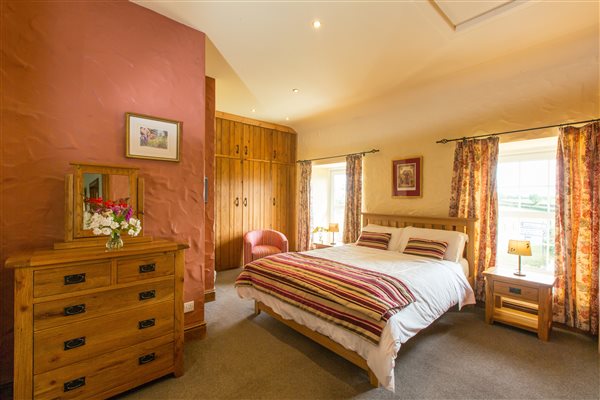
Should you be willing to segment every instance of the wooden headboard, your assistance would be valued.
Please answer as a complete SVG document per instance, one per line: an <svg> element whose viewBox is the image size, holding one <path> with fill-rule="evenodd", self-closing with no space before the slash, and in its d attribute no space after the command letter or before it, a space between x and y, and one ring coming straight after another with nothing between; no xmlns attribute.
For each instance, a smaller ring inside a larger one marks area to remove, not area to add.
<svg viewBox="0 0 600 400"><path fill-rule="evenodd" d="M473 218L437 217L409 216L368 213L362 213L362 227L371 224L394 227L403 227L412 226L422 228L446 230L462 232L468 234L469 240L464 250L464 258L466 258L469 264L469 272L468 281L473 286L475 276L474 259L474 224L477 219Z"/></svg>

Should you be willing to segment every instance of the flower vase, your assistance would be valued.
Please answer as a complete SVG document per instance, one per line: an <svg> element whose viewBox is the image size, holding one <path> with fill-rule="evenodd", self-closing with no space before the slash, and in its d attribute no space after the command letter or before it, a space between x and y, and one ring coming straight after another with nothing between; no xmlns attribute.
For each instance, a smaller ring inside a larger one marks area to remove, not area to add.
<svg viewBox="0 0 600 400"><path fill-rule="evenodd" d="M117 250L121 249L124 245L123 241L121 238L121 232L119 231L113 231L110 236L106 244L106 248L110 251L113 250Z"/></svg>

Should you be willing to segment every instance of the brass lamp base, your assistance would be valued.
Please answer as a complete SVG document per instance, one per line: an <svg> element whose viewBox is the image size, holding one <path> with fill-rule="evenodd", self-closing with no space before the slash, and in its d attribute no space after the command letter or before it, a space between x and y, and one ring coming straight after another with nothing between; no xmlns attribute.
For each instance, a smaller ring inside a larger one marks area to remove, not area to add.
<svg viewBox="0 0 600 400"><path fill-rule="evenodd" d="M519 276L526 276L526 274L521 271L521 257L519 254L519 258L518 271L514 272L514 275Z"/></svg>

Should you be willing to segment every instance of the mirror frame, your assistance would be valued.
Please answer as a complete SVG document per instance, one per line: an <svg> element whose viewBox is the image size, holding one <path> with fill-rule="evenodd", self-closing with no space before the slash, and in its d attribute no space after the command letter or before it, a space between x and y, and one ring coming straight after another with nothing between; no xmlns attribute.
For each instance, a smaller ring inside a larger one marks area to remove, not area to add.
<svg viewBox="0 0 600 400"><path fill-rule="evenodd" d="M70 207L67 193L66 212L66 241L81 239L97 238L99 237L93 234L91 229L83 229L83 210L85 194L83 191L83 175L86 173L106 175L124 175L128 177L129 185L129 202L134 210L134 216L139 219L142 225L142 230L138 236L143 236L143 181L137 177L139 168L113 165L105 165L90 163L71 163L75 170L72 181L72 202ZM125 232L123 235L124 239L130 237ZM69 233L69 225L71 228Z"/></svg>

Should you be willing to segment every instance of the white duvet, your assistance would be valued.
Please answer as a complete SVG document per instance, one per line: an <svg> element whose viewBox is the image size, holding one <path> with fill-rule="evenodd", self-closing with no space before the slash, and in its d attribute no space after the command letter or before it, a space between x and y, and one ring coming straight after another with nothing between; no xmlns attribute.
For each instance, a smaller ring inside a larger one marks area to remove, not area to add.
<svg viewBox="0 0 600 400"><path fill-rule="evenodd" d="M382 386L389 390L395 391L394 374L395 359L401 345L421 330L428 326L454 305L462 306L475 303L474 295L460 264L448 261L439 261L428 258L413 256L391 251L387 251L352 245L342 246L304 252L306 254L324 258L388 274L402 279L415 296L417 300L392 316L384 329L379 345L375 345L367 340L340 327L325 321L318 317L250 287L238 287L237 291L240 298L255 299L264 303L284 318L293 320L311 329L329 337L346 348L356 352L365 359Z"/></svg>

